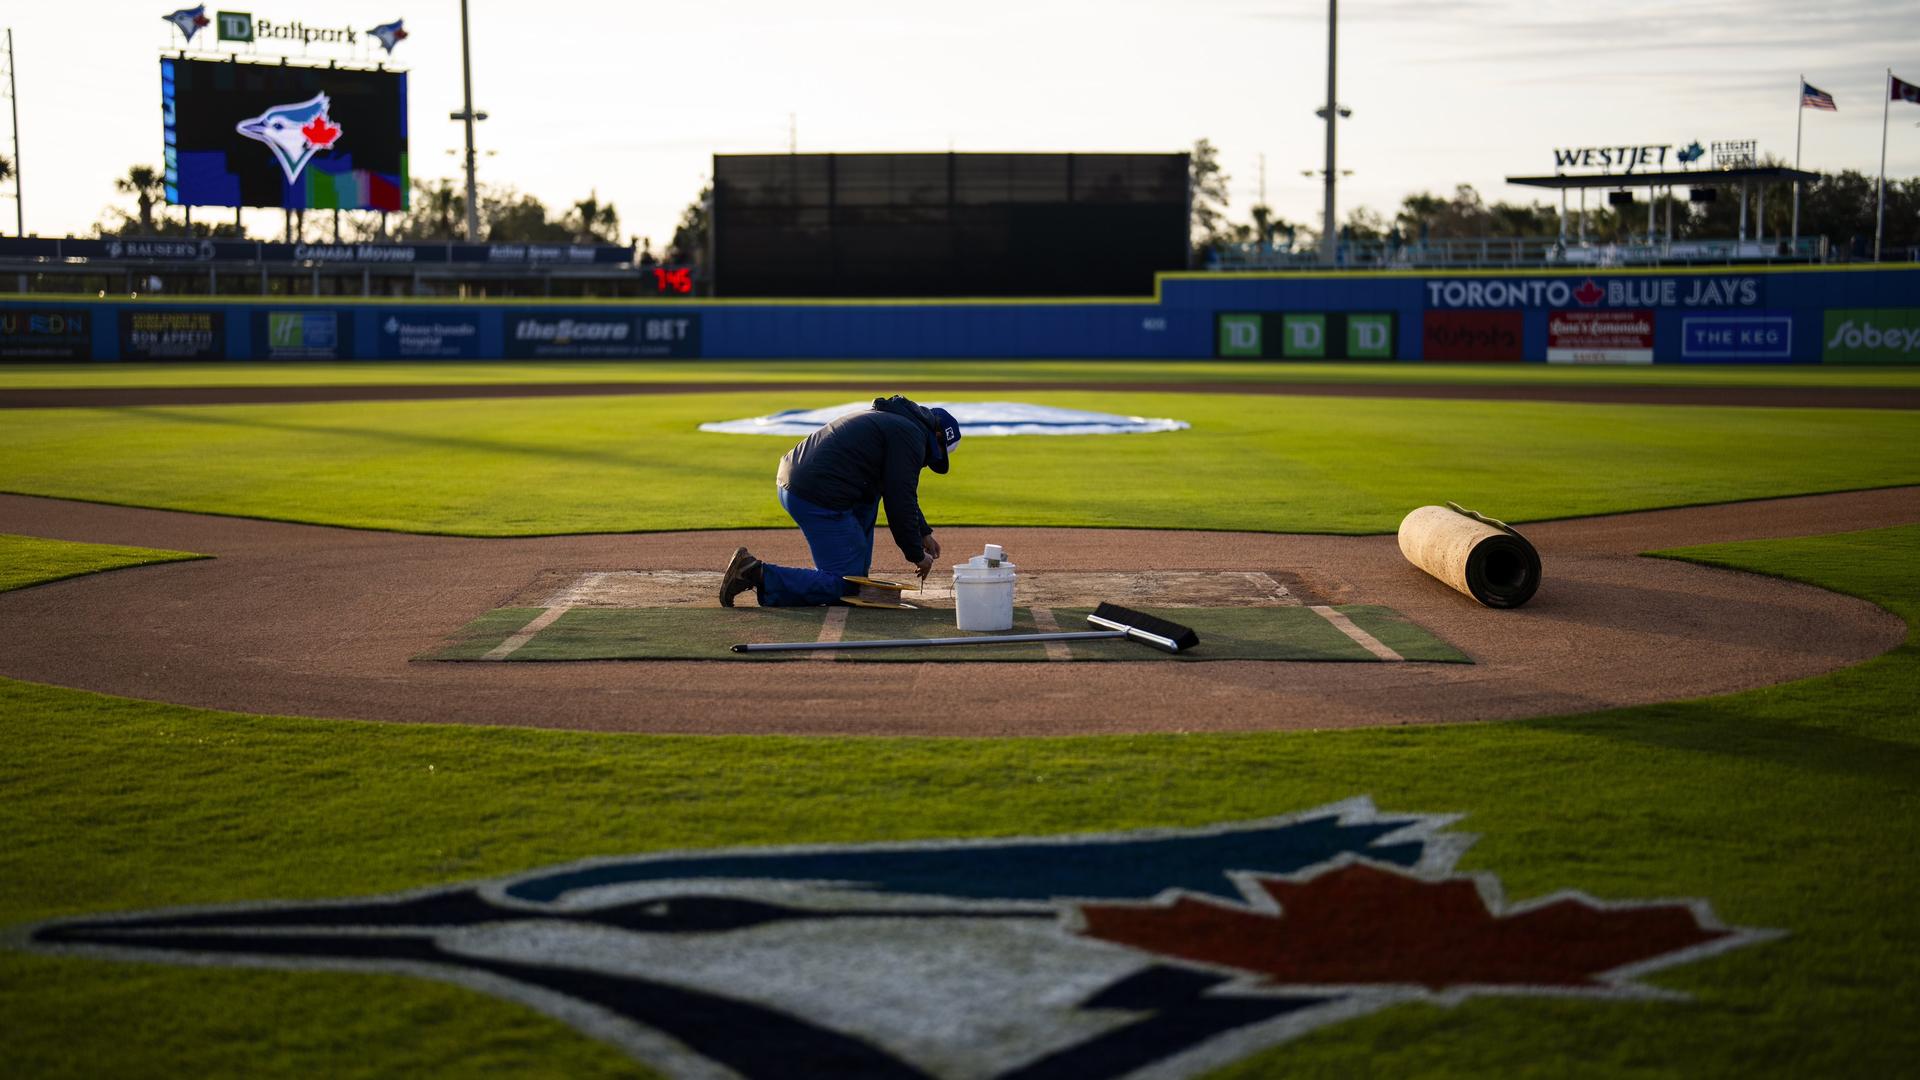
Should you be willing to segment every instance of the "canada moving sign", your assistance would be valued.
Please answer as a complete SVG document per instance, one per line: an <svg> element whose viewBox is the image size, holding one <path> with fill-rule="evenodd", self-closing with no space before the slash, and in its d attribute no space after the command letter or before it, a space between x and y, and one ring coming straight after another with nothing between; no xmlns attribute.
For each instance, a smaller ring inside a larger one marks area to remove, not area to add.
<svg viewBox="0 0 1920 1080"><path fill-rule="evenodd" d="M1620 310L1555 310L1549 316L1547 361L1557 363L1652 363L1654 348L1654 313L1646 308Z"/></svg>

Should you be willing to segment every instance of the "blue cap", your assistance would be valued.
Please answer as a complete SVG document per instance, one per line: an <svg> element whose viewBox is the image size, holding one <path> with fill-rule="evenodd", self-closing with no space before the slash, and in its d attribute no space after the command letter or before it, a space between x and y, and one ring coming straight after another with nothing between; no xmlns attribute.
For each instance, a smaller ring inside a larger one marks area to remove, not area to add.
<svg viewBox="0 0 1920 1080"><path fill-rule="evenodd" d="M961 440L961 429L957 421L949 411L943 408L933 407L929 411L938 424L940 434L945 450L951 452Z"/></svg>

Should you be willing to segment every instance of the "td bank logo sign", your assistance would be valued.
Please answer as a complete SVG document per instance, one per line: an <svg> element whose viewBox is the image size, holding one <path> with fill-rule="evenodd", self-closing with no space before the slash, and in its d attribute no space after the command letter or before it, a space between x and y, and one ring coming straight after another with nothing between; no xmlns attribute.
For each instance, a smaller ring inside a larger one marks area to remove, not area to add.
<svg viewBox="0 0 1920 1080"><path fill-rule="evenodd" d="M1262 313L1224 313L1217 316L1217 354L1224 358L1306 359L1394 359L1396 352L1396 317L1394 313L1338 312L1328 313L1270 312Z"/></svg>
<svg viewBox="0 0 1920 1080"><path fill-rule="evenodd" d="M1823 361L1831 363L1920 363L1920 309L1904 309L1830 310L1825 315Z"/></svg>

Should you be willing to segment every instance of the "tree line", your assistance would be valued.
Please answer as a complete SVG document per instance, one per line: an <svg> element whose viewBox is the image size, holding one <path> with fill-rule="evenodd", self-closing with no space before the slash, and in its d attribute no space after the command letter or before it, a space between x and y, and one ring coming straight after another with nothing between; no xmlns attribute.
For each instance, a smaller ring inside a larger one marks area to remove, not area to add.
<svg viewBox="0 0 1920 1080"><path fill-rule="evenodd" d="M409 209L384 216L372 211L341 211L340 239L344 242L403 241L408 242L453 242L622 244L619 214L613 203L600 201L595 191L556 213L536 197L508 186L481 184L477 190L479 236L467 237L465 184L444 179L413 181ZM132 198L131 208L110 207L94 227L95 235L123 237L237 237L243 234L224 208L203 208L200 219L189 222L185 210L165 203L164 174L155 166L135 165L114 182L116 191ZM332 240L332 211L294 212L294 236L300 240Z"/></svg>
<svg viewBox="0 0 1920 1080"><path fill-rule="evenodd" d="M340 238L349 243L374 241L622 244L618 210L592 192L556 213L538 198L507 185L478 185L479 236L467 237L465 185L449 178L413 181L409 210L386 217L366 212L343 212ZM1489 238L1550 238L1560 234L1559 210L1552 202L1488 202L1471 184L1460 184L1447 196L1425 191L1408 194L1390 218L1368 206L1351 207L1341 225L1342 240L1399 244ZM1226 246L1258 243L1299 250L1316 248L1320 234L1315 226L1287 221L1262 202L1249 207L1246 221L1231 220L1228 181L1216 147L1201 138L1191 154L1192 234L1196 265L1203 265L1209 252ZM1855 170L1843 170L1802 186L1799 233L1803 238L1824 236L1833 250L1850 259L1871 257L1878 180ZM152 166L134 166L114 183L117 191L132 198L132 209L112 208L94 227L100 236L240 236L232 220L186 221L186 214L165 204L163 173ZM1738 189L1722 189L1719 199L1702 203L1662 195L1655 202L1656 236L1664 236L1670 210L1675 239L1730 238L1740 234ZM664 251L656 254L649 238L633 238L643 260L695 266L705 261L710 184L684 210ZM1887 181L1883 251L1920 247L1920 177ZM1646 203L1613 208L1595 190L1586 211L1586 236L1599 244L1645 239ZM1778 183L1751 189L1749 215L1759 214L1767 237L1787 237L1792 229L1792 186ZM295 235L302 239L332 239L332 214L296 212ZM0 156L0 183L11 174L11 164ZM1749 236L1760 235L1750 215Z"/></svg>
<svg viewBox="0 0 1920 1080"><path fill-rule="evenodd" d="M1551 202L1488 202L1471 184L1460 184L1447 196L1424 191L1408 194L1390 219L1366 205L1350 208L1341 226L1341 240L1413 245L1421 242L1491 238L1554 238L1560 233L1559 207ZM1208 251L1231 245L1259 243L1308 251L1319 244L1317 227L1287 222L1262 203L1251 206L1246 221L1229 220L1228 178L1210 141L1197 141L1190 162L1193 203L1192 238L1197 265L1204 265ZM1852 258L1871 258L1876 215L1877 177L1845 169L1802 185L1799 230L1801 238L1824 236L1832 249ZM1655 199L1655 236L1663 238L1670 209L1675 239L1727 239L1740 235L1740 200L1737 188L1721 188L1716 200L1694 204L1683 192ZM1883 250L1895 252L1920 245L1920 177L1886 182ZM1602 190L1588 193L1585 234L1592 243L1619 243L1645 239L1647 204L1642 200L1621 209L1608 206ZM1754 214L1768 238L1788 238L1793 223L1792 184L1753 185L1749 193L1748 236L1758 236ZM1570 193L1568 236L1577 236L1577 193ZM1647 198L1644 190L1634 193L1637 201Z"/></svg>

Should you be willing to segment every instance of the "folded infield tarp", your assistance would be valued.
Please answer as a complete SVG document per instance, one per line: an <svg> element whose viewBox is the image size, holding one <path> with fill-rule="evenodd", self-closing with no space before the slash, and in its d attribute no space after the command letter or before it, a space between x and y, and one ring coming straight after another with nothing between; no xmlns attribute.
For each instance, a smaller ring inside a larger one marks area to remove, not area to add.
<svg viewBox="0 0 1920 1080"><path fill-rule="evenodd" d="M1162 432L1186 429L1191 425L1176 419L1117 415L1015 402L919 402L924 406L946 408L961 425L964 437L1023 435L1096 435ZM803 437L843 415L871 408L871 400L813 409L792 409L757 417L699 424L700 431L733 434L755 434Z"/></svg>
<svg viewBox="0 0 1920 1080"><path fill-rule="evenodd" d="M1424 506L1413 511L1404 518L1398 533L1399 548L1410 563L1489 608L1515 608L1527 602L1537 590L1542 572L1539 556L1529 541L1503 523L1449 503L1445 506Z"/></svg>

